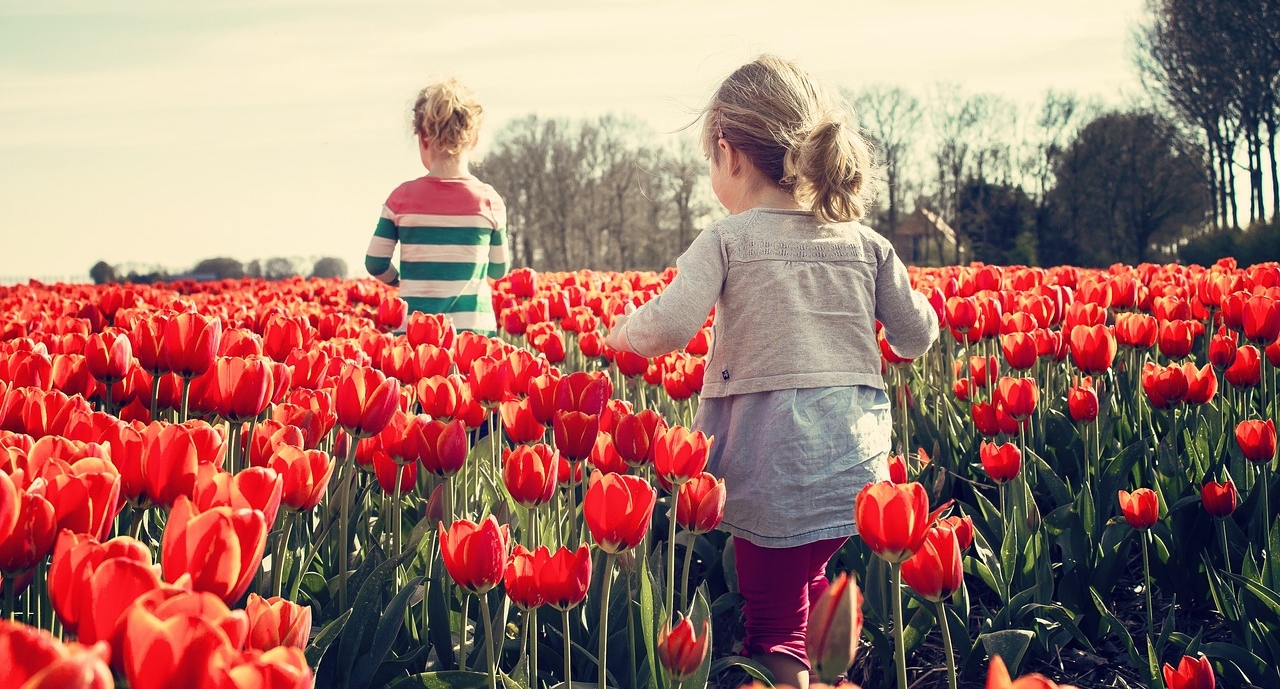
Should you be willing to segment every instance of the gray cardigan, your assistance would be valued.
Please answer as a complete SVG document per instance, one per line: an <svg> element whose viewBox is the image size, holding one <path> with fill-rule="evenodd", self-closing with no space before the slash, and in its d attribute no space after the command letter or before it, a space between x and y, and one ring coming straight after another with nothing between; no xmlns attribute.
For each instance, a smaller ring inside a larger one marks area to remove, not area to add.
<svg viewBox="0 0 1280 689"><path fill-rule="evenodd" d="M622 327L622 339L637 353L651 358L681 348L702 326L714 306L716 310L712 347L707 359L702 397L718 397L774 390L858 385L885 388L874 321L880 320L893 351L912 359L925 353L939 335L938 318L923 294L913 291L906 269L887 239L858 223L822 224L809 212L774 209L752 209L714 223L701 233L677 261L678 274L665 290L634 313Z"/></svg>

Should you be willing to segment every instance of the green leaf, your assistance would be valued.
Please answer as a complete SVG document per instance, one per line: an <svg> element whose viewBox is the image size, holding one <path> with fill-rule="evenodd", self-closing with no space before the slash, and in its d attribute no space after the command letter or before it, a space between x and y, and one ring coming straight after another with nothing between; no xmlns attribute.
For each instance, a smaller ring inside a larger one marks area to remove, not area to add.
<svg viewBox="0 0 1280 689"><path fill-rule="evenodd" d="M652 572L648 568L647 558L640 556L637 560L639 568L639 613L648 669L654 684L660 687L665 684L665 676L658 670L656 648L656 636L661 620L662 613L655 602L654 590L655 586Z"/></svg>
<svg viewBox="0 0 1280 689"><path fill-rule="evenodd" d="M1280 595L1276 592L1256 581L1228 572L1226 576L1242 585L1247 592L1264 605L1275 615L1280 617Z"/></svg>
<svg viewBox="0 0 1280 689"><path fill-rule="evenodd" d="M417 590L423 581L423 577L417 577L407 583L392 599L387 608L383 610L375 631L370 651L359 658L352 672L352 682L354 686L361 687L369 685L375 673L389 653L404 622L411 595Z"/></svg>
<svg viewBox="0 0 1280 689"><path fill-rule="evenodd" d="M737 667L742 669L754 678L771 686L776 684L774 677L767 668L752 659L740 656L727 656L718 659L711 663L709 673L711 677L715 677L731 668Z"/></svg>
<svg viewBox="0 0 1280 689"><path fill-rule="evenodd" d="M444 594L445 588L442 578L437 578L429 582L427 597L427 615L428 637L441 666L451 671L458 666L454 655L453 642L450 623L450 608Z"/></svg>
<svg viewBox="0 0 1280 689"><path fill-rule="evenodd" d="M1017 675L1024 655L1034 635L1033 631L1020 629L1010 629L986 633L980 636L979 640L989 655L1000 655L1012 677Z"/></svg>
<svg viewBox="0 0 1280 689"><path fill-rule="evenodd" d="M704 622L707 624L707 642L708 652L694 675L681 684L681 689L704 689L707 685L710 674L712 638L710 638L713 633L710 626L710 610L708 605L705 584L696 591L690 616L690 620L696 631L700 631Z"/></svg>
<svg viewBox="0 0 1280 689"><path fill-rule="evenodd" d="M317 665L327 649L338 637L351 614L350 609L326 625L312 640L308 646L305 653L308 662L313 668Z"/></svg>
<svg viewBox="0 0 1280 689"><path fill-rule="evenodd" d="M489 680L488 674L484 672L452 670L448 671L428 672L402 678L390 684L387 689L487 689Z"/></svg>

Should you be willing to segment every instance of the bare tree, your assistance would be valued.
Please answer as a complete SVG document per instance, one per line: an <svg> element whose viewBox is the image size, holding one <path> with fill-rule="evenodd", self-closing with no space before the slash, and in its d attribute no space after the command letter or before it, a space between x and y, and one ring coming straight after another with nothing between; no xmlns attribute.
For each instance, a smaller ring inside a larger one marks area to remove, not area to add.
<svg viewBox="0 0 1280 689"><path fill-rule="evenodd" d="M899 215L903 213L905 193L904 177L909 156L916 140L916 134L922 119L920 103L916 97L900 87L874 85L856 93L844 92L847 99L854 105L864 130L876 145L884 164L887 201L886 233L890 235L896 233Z"/></svg>

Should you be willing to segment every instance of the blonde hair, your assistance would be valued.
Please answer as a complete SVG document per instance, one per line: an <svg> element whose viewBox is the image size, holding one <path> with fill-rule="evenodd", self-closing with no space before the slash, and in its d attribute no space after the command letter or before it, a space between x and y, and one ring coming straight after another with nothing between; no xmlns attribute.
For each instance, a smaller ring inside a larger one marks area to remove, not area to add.
<svg viewBox="0 0 1280 689"><path fill-rule="evenodd" d="M703 147L710 154L715 156L719 137L744 154L759 171L782 190L791 193L799 205L810 209L821 222L845 222L864 218L876 192L879 170L868 142L860 132L851 108L842 100L835 99L794 64L771 55L761 55L726 78L703 111Z"/></svg>
<svg viewBox="0 0 1280 689"><path fill-rule="evenodd" d="M483 115L483 109L471 90L455 78L449 78L432 82L420 91L413 106L413 126L415 134L434 144L446 155L456 155L476 142Z"/></svg>

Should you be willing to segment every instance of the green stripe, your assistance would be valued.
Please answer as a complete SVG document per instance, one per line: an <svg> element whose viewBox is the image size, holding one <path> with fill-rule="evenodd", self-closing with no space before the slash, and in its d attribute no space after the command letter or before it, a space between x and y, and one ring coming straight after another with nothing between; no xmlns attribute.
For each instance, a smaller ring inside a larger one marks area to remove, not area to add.
<svg viewBox="0 0 1280 689"><path fill-rule="evenodd" d="M491 233L490 242L489 242L491 246L496 246L500 245L506 241L506 236L507 234L505 226Z"/></svg>
<svg viewBox="0 0 1280 689"><path fill-rule="evenodd" d="M388 257L367 256L365 258L365 266L368 273L375 276L384 274L391 267L391 259Z"/></svg>
<svg viewBox="0 0 1280 689"><path fill-rule="evenodd" d="M411 262L401 261L401 280L470 280L482 278L488 263L475 263L429 262Z"/></svg>
<svg viewBox="0 0 1280 689"><path fill-rule="evenodd" d="M374 236L394 240L398 239L397 229L393 221L386 218L380 218L375 229Z"/></svg>
<svg viewBox="0 0 1280 689"><path fill-rule="evenodd" d="M408 227L400 226L400 242L407 244L424 245L453 245L476 246L492 243L489 236L495 234L491 228L460 227Z"/></svg>
<svg viewBox="0 0 1280 689"><path fill-rule="evenodd" d="M480 302L478 295L462 295L455 297L438 298L416 297L404 297L410 311L421 311L427 313L473 312L482 313L492 313L492 308L488 301Z"/></svg>
<svg viewBox="0 0 1280 689"><path fill-rule="evenodd" d="M507 262L501 263L490 263L487 272L487 277L491 279L497 280L503 277L507 271Z"/></svg>

